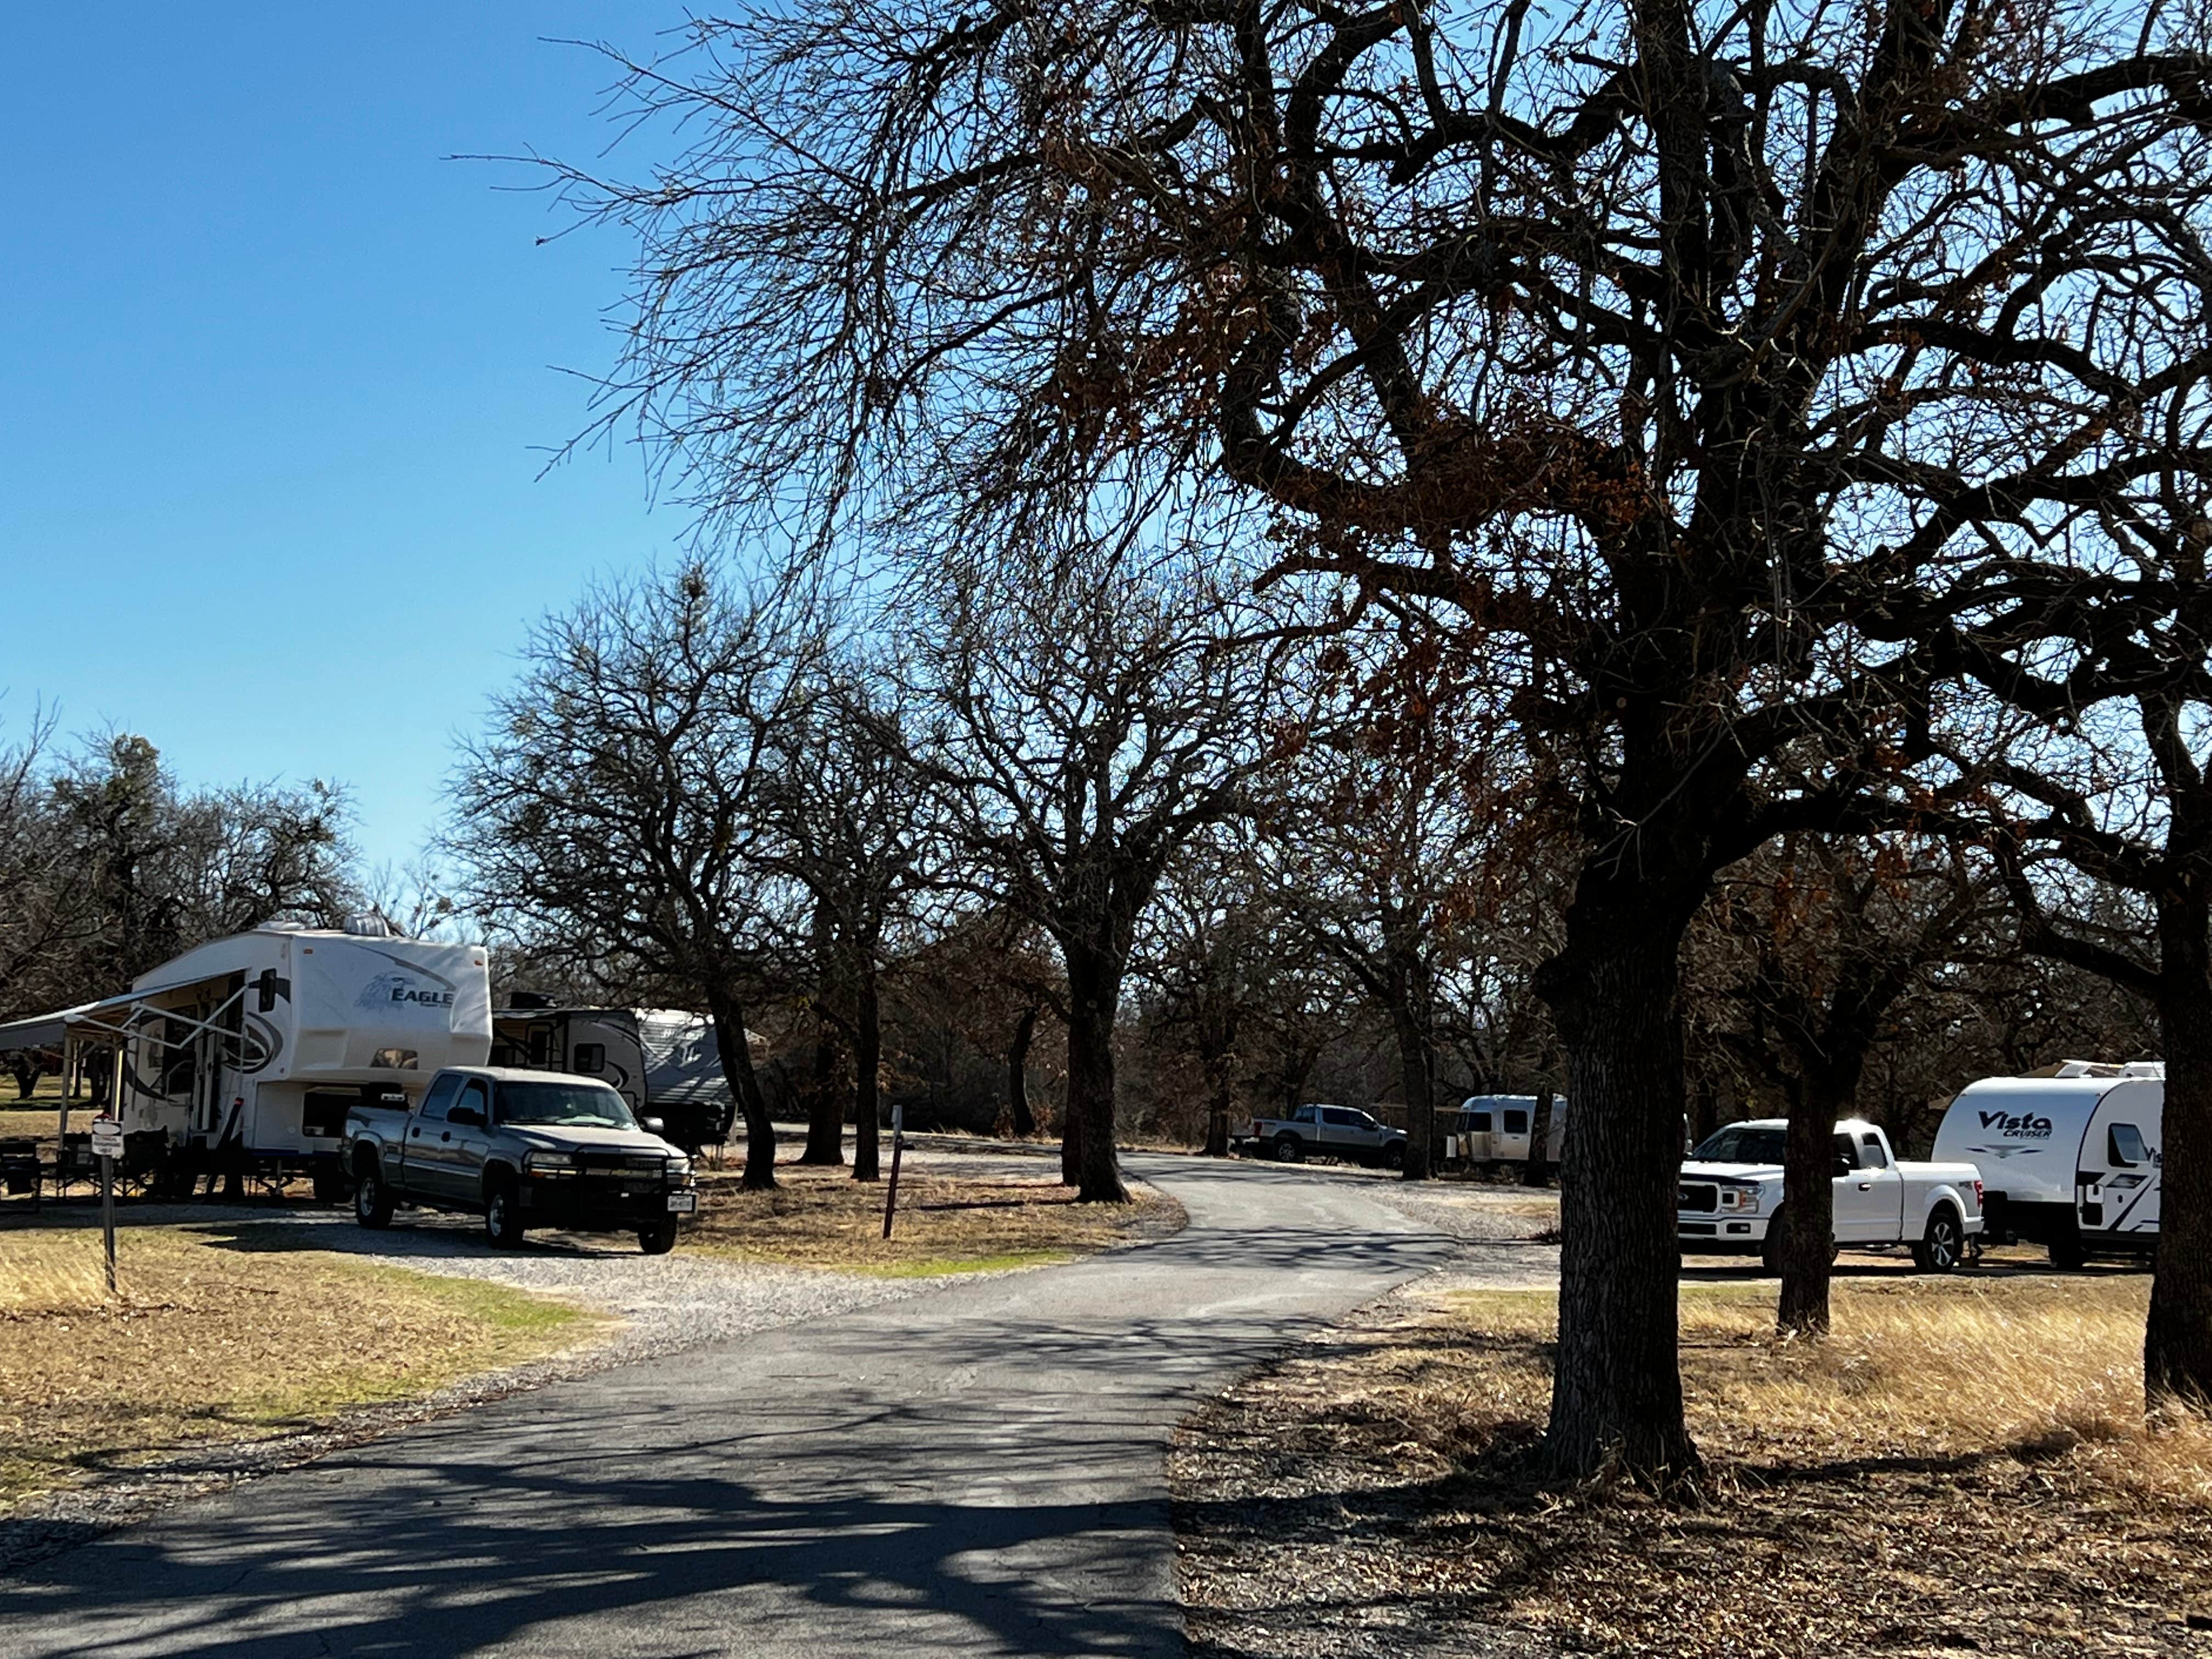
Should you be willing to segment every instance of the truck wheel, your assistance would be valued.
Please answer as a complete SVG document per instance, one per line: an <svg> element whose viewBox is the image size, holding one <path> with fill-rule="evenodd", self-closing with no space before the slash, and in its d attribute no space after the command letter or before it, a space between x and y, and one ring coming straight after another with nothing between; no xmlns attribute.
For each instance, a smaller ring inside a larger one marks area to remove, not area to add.
<svg viewBox="0 0 2212 1659"><path fill-rule="evenodd" d="M1770 1219L1767 1233L1760 1246L1760 1259L1764 1273L1778 1278L1783 1271L1782 1255L1784 1245L1785 1213L1778 1209Z"/></svg>
<svg viewBox="0 0 2212 1659"><path fill-rule="evenodd" d="M496 1246L511 1247L523 1243L525 1232L519 1203L511 1180L499 1179L489 1184L485 1199L484 1225L487 1240Z"/></svg>
<svg viewBox="0 0 2212 1659"><path fill-rule="evenodd" d="M641 1253L649 1255L659 1255L671 1253L678 1242L678 1218L672 1214L641 1227L637 1233Z"/></svg>
<svg viewBox="0 0 2212 1659"><path fill-rule="evenodd" d="M1393 1171L1400 1171L1404 1168L1407 1147L1401 1143L1392 1143L1384 1147L1382 1156L1382 1164L1385 1169Z"/></svg>
<svg viewBox="0 0 2212 1659"><path fill-rule="evenodd" d="M1296 1135L1286 1133L1278 1135L1273 1143L1273 1156L1278 1162L1295 1163L1303 1161L1304 1154L1302 1144Z"/></svg>
<svg viewBox="0 0 2212 1659"><path fill-rule="evenodd" d="M357 1223L367 1229L383 1229L390 1224L393 1211L393 1201L389 1190L381 1178L380 1168L372 1158L365 1162L359 1174L354 1194L355 1213Z"/></svg>
<svg viewBox="0 0 2212 1659"><path fill-rule="evenodd" d="M2051 1239L2047 1247L2050 1261L2053 1267L2069 1272L2080 1269L2085 1263L2086 1252L2078 1236L2070 1233L2061 1237Z"/></svg>
<svg viewBox="0 0 2212 1659"><path fill-rule="evenodd" d="M1963 1230L1956 1214L1948 1204L1939 1206L1929 1218L1923 1240L1911 1246L1911 1255L1917 1269L1923 1273L1948 1273L1957 1267L1964 1252Z"/></svg>

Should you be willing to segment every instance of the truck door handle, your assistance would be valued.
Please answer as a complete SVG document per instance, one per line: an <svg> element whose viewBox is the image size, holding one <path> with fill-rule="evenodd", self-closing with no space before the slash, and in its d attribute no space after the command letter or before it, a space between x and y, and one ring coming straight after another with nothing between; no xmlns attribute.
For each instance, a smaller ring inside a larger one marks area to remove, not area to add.
<svg viewBox="0 0 2212 1659"><path fill-rule="evenodd" d="M441 1142L450 1142L451 1138L450 1132L441 1133L440 1139Z"/></svg>
<svg viewBox="0 0 2212 1659"><path fill-rule="evenodd" d="M418 1127L410 1130L410 1138L415 1138L419 1139L422 1132Z"/></svg>
<svg viewBox="0 0 2212 1659"><path fill-rule="evenodd" d="M1871 1191L1873 1184L1871 1182L1860 1182L1858 1185L1858 1189L1863 1191Z"/></svg>

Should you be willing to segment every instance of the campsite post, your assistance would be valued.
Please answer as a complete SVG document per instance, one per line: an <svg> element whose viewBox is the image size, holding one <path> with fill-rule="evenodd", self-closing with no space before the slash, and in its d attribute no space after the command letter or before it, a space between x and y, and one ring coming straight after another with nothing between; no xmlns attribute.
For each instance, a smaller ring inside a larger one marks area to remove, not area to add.
<svg viewBox="0 0 2212 1659"><path fill-rule="evenodd" d="M116 1251L114 1227L113 1188L114 1158L122 1151L121 1121L104 1113L94 1119L92 1130L92 1148L100 1163L106 1280L108 1293L112 1296L117 1292Z"/></svg>
<svg viewBox="0 0 2212 1659"><path fill-rule="evenodd" d="M886 1202L882 1237L887 1241L892 1237L893 1218L902 1146L902 1105L894 1104L892 1108L892 1159L886 1194Z"/></svg>

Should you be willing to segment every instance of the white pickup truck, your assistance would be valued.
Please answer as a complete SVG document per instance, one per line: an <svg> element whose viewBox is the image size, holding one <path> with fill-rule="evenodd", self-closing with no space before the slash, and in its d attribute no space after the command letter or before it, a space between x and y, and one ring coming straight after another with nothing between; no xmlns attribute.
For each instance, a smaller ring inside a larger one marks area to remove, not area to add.
<svg viewBox="0 0 2212 1659"><path fill-rule="evenodd" d="M1916 1265L1924 1272L1948 1273L1960 1264L1969 1240L1983 1231L1982 1182L1973 1164L1909 1162L1895 1159L1883 1130L1861 1120L1847 1120L1834 1125L1833 1165L1834 1238L1838 1245L1909 1244ZM1770 1271L1778 1271L1787 1122L1776 1118L1728 1124L1696 1147L1681 1167L1678 1189L1678 1242L1685 1254L1759 1254Z"/></svg>

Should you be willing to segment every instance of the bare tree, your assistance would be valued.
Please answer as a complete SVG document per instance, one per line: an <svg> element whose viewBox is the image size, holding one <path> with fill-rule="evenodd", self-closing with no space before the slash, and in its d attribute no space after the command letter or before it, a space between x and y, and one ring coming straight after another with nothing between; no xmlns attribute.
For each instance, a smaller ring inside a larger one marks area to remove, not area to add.
<svg viewBox="0 0 2212 1659"><path fill-rule="evenodd" d="M775 734L773 777L765 796L777 832L762 862L803 885L811 901L818 984L815 1006L847 1038L854 1059L854 1179L871 1182L878 1178L878 1088L884 1048L880 977L895 931L908 918L915 896L931 884L938 845L933 793L909 750L910 712L897 677L848 649L823 662L821 689L802 714L781 724Z"/></svg>
<svg viewBox="0 0 2212 1659"><path fill-rule="evenodd" d="M805 714L822 646L808 613L775 587L750 588L696 562L639 582L599 589L572 611L541 622L529 639L520 682L495 700L485 735L465 745L452 787L454 848L468 866L471 897L481 913L514 913L585 954L619 954L635 969L695 988L712 1022L722 1066L747 1127L746 1187L775 1187L775 1135L746 1039L745 993L770 963L795 894L779 887L765 856L776 850L769 793L778 739Z"/></svg>
<svg viewBox="0 0 2212 1659"><path fill-rule="evenodd" d="M1983 525L2074 497L2175 358L2160 274L2199 245L2212 174L2203 156L2207 25L2200 8L1887 0L1848 13L1808 1L1607 0L1584 8L1267 8L1257 2L837 0L695 24L691 55L631 70L640 114L692 118L693 150L642 187L564 173L584 210L632 224L642 240L632 347L601 411L662 441L709 515L800 511L826 544L861 507L949 529L939 544L1007 549L1098 504L1211 530L1245 511L1263 518L1286 571L1337 576L1361 605L1398 604L1494 642L1516 731L1545 757L1583 843L1562 942L1538 981L1568 1049L1577 1119L1565 1174L1562 1315L1547 1455L1563 1476L1613 1467L1655 1483L1695 1475L1676 1363L1673 1181L1684 1101L1679 946L1717 872L1783 830L1835 824L1852 775L1891 773L1923 754L1912 709L1931 652L1898 624ZM1770 799L1759 769L1791 745L1814 749L1837 776L1804 798Z"/></svg>
<svg viewBox="0 0 2212 1659"><path fill-rule="evenodd" d="M1788 1123L1782 1215L1770 1223L1782 1268L1778 1328L1793 1334L1823 1334L1830 1327L1830 1271L1834 1247L1832 1130L1837 1121L1856 1115L1861 1079L1893 1009L1944 963L1959 956L2005 907L1990 869L1977 870L1966 848L1955 844L1901 836L1871 841L1792 836L1736 866L1723 882L1717 902L1702 919L1690 957L1698 988L1711 1006L1734 1006L1740 1017L1721 1030L1733 1048L1784 1102Z"/></svg>
<svg viewBox="0 0 2212 1659"><path fill-rule="evenodd" d="M1466 949L1465 932L1492 889L1489 858L1506 843L1498 830L1496 765L1504 752L1488 744L1484 724L1464 720L1474 665L1424 631L1413 640L1365 629L1334 639L1325 655L1334 694L1313 722L1299 753L1273 773L1261 823L1282 896L1310 947L1331 962L1390 1024L1407 1117L1404 1178L1425 1181L1432 1170L1437 1045L1446 1017L1440 1002Z"/></svg>
<svg viewBox="0 0 2212 1659"><path fill-rule="evenodd" d="M1114 1036L1138 924L1171 859L1199 833L1243 808L1245 780L1264 757L1269 657L1233 639L1239 607L1199 569L1135 567L1129 559L1088 552L1056 558L1042 568L957 574L941 582L911 642L917 674L936 711L915 749L935 777L947 832L970 866L967 879L994 902L1043 930L1060 949L1065 973L1069 1061L1062 1175L1086 1202L1125 1200L1115 1146Z"/></svg>

